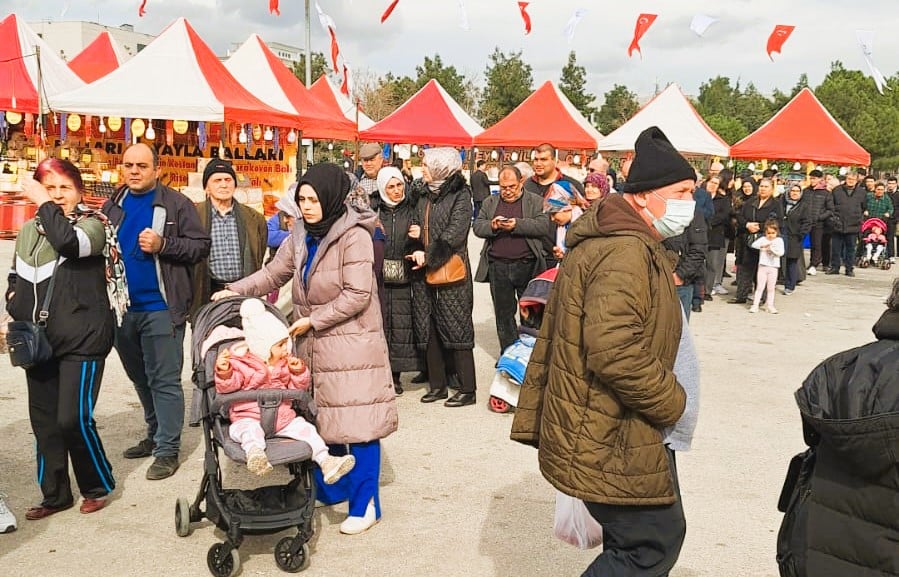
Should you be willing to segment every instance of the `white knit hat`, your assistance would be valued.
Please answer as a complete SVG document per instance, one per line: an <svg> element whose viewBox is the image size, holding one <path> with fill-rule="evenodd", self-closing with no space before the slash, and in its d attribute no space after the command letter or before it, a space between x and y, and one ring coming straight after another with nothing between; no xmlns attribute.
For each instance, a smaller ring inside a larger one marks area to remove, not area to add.
<svg viewBox="0 0 899 577"><path fill-rule="evenodd" d="M248 298L241 304L240 311L245 342L250 352L266 361L270 358L272 347L281 340L287 339L287 349L290 350L291 345L287 326L272 314L267 311L262 301L256 298Z"/></svg>

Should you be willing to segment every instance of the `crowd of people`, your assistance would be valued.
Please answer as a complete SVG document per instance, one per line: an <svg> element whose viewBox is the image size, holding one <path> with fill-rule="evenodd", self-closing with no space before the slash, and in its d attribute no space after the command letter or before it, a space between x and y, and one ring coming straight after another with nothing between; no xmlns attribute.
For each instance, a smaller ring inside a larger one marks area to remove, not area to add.
<svg viewBox="0 0 899 577"><path fill-rule="evenodd" d="M235 296L267 298L285 311L290 326L281 327L259 306L242 307L246 341L219 354L214 381L223 392L252 387L311 388L319 411L313 427L286 406L279 410L275 434L308 441L313 448L318 498L326 505L349 501L341 533L360 534L380 521L381 440L398 428L396 396L405 394L402 373L412 373L410 383L428 383L420 401L455 408L477 404L472 282L489 283L500 353L518 339L517 304L530 280L551 268L559 269L522 387L511 439L538 447L541 472L558 490L581 499L604 530L604 550L584 574L666 574L676 562L686 530L676 467L676 452L690 449L698 412L698 359L686 324L706 301L732 294L724 279L735 275L732 302L775 313L776 282L783 281L782 295L792 295L806 275L852 273L857 263L888 262L895 254L897 182L849 172L843 182L813 170L806 183L783 181L773 172L735 174L716 161L703 179L655 126L638 137L635 156L613 170L602 156L590 161L583 181L562 173L552 144L537 146L532 162L501 166L492 178L481 161L467 180L459 151L445 146L424 149L421 178L413 179L406 166L387 166L378 143L362 145L357 175L329 162L310 167L289 190L269 220L235 200L236 175L230 163L213 158L202 177L208 200L197 206L160 182L157 151L143 143L130 146L123 156L124 186L97 211L80 204L84 188L77 167L59 158L43 161L22 192L40 208L16 240L16 259L6 296L8 310L16 321L44 321L54 358L26 369L31 424L36 438L41 503L25 511L26 520L39 520L71 508L75 502L67 467L71 460L85 515L102 509L116 485L93 416L107 354L114 346L143 407L146 435L123 453L125 459L154 458L145 478L161 481L179 470L184 401L181 379L185 329L205 303ZM271 470L257 413L244 407L233 412L232 438L246 449L248 469L261 475ZM484 241L474 275L467 247L471 231ZM0 523L15 529L15 517L0 504ZM804 261L805 236L811 239L811 262ZM37 319L39 305L50 314ZM733 250L734 269L725 263Z"/></svg>

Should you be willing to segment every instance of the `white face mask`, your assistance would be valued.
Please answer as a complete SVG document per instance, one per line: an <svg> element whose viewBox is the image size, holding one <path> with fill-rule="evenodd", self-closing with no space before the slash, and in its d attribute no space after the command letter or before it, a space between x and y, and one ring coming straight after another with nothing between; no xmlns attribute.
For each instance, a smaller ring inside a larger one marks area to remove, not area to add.
<svg viewBox="0 0 899 577"><path fill-rule="evenodd" d="M695 209L695 201L691 200L666 199L654 192L652 194L665 201L666 208L662 217L657 218L646 208L642 209L646 214L651 217L653 226L663 239L677 236L683 233L693 220Z"/></svg>

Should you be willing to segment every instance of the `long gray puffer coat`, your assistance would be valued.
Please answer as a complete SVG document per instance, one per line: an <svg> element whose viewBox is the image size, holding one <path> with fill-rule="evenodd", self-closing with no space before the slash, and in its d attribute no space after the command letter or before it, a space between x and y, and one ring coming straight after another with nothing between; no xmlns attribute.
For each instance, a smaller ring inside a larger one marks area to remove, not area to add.
<svg viewBox="0 0 899 577"><path fill-rule="evenodd" d="M435 323L436 330L445 348L453 350L474 349L474 331L472 318L473 304L473 286L467 244L472 214L471 191L460 171L448 177L436 193L429 190L425 184L417 182L421 196L417 204L416 220L424 230L426 206L430 203L429 223L430 243L426 250L426 271L439 270L455 253L461 257L466 267L466 279L461 283L451 286L430 286L425 283L424 269L416 273L413 282L413 308L417 345L423 349L427 348L431 323ZM422 249L421 245L412 248Z"/></svg>

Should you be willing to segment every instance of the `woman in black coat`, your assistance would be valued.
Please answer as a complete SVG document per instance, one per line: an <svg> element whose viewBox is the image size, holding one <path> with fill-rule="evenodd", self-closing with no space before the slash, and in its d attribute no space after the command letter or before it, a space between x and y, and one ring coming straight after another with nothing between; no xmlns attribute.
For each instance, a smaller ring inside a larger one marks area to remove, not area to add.
<svg viewBox="0 0 899 577"><path fill-rule="evenodd" d="M784 228L783 232L786 248L785 254L786 266L784 281L784 294L788 295L793 292L799 279L800 269L799 263L803 256L803 239L810 230L812 225L811 214L811 199L804 194L799 184L793 184L783 199L784 221Z"/></svg>
<svg viewBox="0 0 899 577"><path fill-rule="evenodd" d="M415 222L416 206L413 198L406 194L406 184L402 172L394 167L385 167L378 172L377 182L380 199L379 210L379 221L386 237L383 272L384 290L381 297L385 333L389 347L390 363L395 392L399 395L404 392L399 380L402 372L421 371L424 367L422 356L415 343L412 297L412 279L411 262L404 257L410 253L408 231Z"/></svg>
<svg viewBox="0 0 899 577"><path fill-rule="evenodd" d="M737 215L737 234L744 237L743 259L738 271L737 279L738 285L735 298L730 300L731 303L747 303L755 281L759 259L759 250L751 248L750 237L759 233L764 234L764 223L770 220L775 220L782 231L783 227L783 204L773 197L774 186L772 180L765 178L759 182L757 196L743 203L740 211Z"/></svg>
<svg viewBox="0 0 899 577"><path fill-rule="evenodd" d="M476 402L476 376L473 355L474 342L472 277L467 247L468 236L471 223L471 191L461 171L461 159L457 150L447 147L426 149L423 161L424 175L421 197L417 204L416 217L421 226L412 226L409 236L420 243L416 250L410 255L418 272L413 281L413 303L417 342L426 352L430 390L420 401L428 403L447 398L448 366L450 359L459 378L459 391L445 402L445 406L456 407L471 405ZM456 254L464 263L465 279L451 285L433 285L426 282L425 274L437 271L451 260Z"/></svg>

